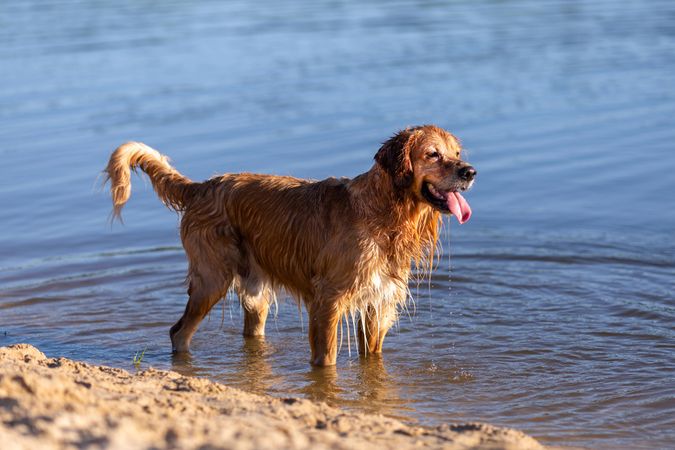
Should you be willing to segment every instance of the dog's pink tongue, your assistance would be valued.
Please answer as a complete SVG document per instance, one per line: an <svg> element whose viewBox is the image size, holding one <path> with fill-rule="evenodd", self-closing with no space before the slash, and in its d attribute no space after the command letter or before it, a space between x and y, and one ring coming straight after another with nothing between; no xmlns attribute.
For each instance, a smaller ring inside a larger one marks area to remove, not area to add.
<svg viewBox="0 0 675 450"><path fill-rule="evenodd" d="M456 217L460 224L467 222L470 218L472 213L471 209L467 201L463 197L462 195L457 192L450 192L447 197L447 204L449 209L452 214Z"/></svg>

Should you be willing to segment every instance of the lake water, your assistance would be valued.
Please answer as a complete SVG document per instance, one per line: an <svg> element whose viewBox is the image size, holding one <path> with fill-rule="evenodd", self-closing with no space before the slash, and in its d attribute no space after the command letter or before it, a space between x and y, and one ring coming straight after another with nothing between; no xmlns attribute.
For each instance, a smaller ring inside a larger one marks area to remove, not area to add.
<svg viewBox="0 0 675 450"><path fill-rule="evenodd" d="M446 422L481 421L520 428L548 444L603 448L675 448L675 3L670 1L568 1L332 2L48 1L3 0L0 15L0 346L27 341L49 354L132 369L133 353L148 348L142 364L207 377L255 392L312 398L356 410L381 413L428 425ZM240 337L243 317L235 298L216 307L195 337L191 358L172 359L167 330L181 315L186 299L183 281L186 265L177 232L178 217L161 206L145 179L135 177L124 225L107 223L111 202L98 177L111 151L124 140L142 140L169 155L177 169L196 180L224 172L248 171L309 177L352 176L367 170L380 143L400 127L433 122L458 134L480 176L467 196L475 215L461 228L454 219L445 225L442 260L429 282L411 286L416 300L387 339L383 360L361 360L343 344L336 369L314 370L309 367L305 322L292 302L282 303L263 343Z"/></svg>

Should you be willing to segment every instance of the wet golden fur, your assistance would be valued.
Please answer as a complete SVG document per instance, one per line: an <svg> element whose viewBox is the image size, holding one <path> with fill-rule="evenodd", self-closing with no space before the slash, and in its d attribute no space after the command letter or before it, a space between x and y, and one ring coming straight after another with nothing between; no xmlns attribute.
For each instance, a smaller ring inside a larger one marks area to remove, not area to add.
<svg viewBox="0 0 675 450"><path fill-rule="evenodd" d="M170 331L174 352L187 351L200 321L231 287L237 292L245 314L244 335L263 335L269 305L280 288L285 290L304 303L308 311L311 364L332 365L336 360L338 323L344 317L357 318L359 325L359 348L362 353L380 353L386 332L396 320L398 308L407 300L411 262L431 269L438 236L441 213L426 202L419 192L423 182L449 183L459 163L460 144L451 134L435 126L422 126L401 131L385 143L375 156L376 161L370 170L352 179L328 179L317 182L282 176L250 174L225 174L200 183L193 182L175 170L164 156L144 144L132 142L120 146L112 155L106 170L110 182L114 208L113 213L117 218L130 195L130 168L138 168L147 173L160 199L169 207L182 213L181 237L189 262L187 279L189 300L183 315ZM431 165L424 153L429 148L442 148L444 164Z"/></svg>

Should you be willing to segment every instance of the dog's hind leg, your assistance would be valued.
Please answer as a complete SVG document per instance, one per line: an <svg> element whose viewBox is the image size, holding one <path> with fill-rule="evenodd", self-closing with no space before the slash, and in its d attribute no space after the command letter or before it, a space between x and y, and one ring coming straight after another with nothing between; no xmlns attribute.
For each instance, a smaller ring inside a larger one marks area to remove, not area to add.
<svg viewBox="0 0 675 450"><path fill-rule="evenodd" d="M171 327L170 334L173 352L189 352L190 342L200 323L216 303L225 296L234 278L233 269L236 265L236 247L229 245L222 240L218 240L204 233L200 233L183 239L184 246L189 260L188 281L188 292L189 298L183 315L178 322Z"/></svg>
<svg viewBox="0 0 675 450"><path fill-rule="evenodd" d="M257 263L250 250L246 245L240 245L241 258L236 285L236 289L241 305L244 310L244 323L243 336L264 336L266 320L268 315L270 300L274 299L275 293L268 281L264 272Z"/></svg>
<svg viewBox="0 0 675 450"><path fill-rule="evenodd" d="M170 334L173 352L189 352L190 342L200 323L218 301L224 297L229 287L229 282L222 281L216 285L204 283L199 277L193 276L188 290L189 298L183 315L176 324L171 327Z"/></svg>

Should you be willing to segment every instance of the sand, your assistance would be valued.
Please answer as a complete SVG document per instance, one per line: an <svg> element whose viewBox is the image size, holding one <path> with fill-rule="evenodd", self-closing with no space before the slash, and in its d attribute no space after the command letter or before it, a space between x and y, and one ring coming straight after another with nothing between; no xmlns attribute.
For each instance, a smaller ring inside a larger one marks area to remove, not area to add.
<svg viewBox="0 0 675 450"><path fill-rule="evenodd" d="M535 450L543 448L537 441L519 431L477 423L441 426L434 428L411 426L387 417L348 412L308 400L255 395L204 379L183 376L174 372L149 369L133 374L121 369L92 365L63 358L48 358L35 347L25 344L0 348L0 446L3 450L28 449L98 448L121 449L281 449L403 449L414 448Z"/></svg>

